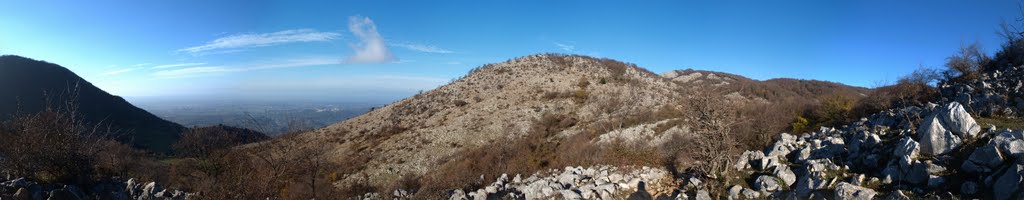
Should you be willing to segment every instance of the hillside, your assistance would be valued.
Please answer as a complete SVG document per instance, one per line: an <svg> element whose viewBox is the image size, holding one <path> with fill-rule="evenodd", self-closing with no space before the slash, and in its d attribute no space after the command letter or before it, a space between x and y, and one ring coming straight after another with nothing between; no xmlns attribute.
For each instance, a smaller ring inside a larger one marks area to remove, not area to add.
<svg viewBox="0 0 1024 200"><path fill-rule="evenodd" d="M333 142L333 151L338 159L351 159L363 155L368 160L365 172L379 181L394 180L401 173L426 173L447 157L462 149L477 147L508 138L522 137L529 131L534 120L545 115L565 115L572 127L562 132L562 136L577 134L588 124L597 124L642 114L666 102L670 102L682 95L676 89L677 85L641 68L616 61L577 56L545 55L532 55L497 64L486 65L471 72L465 77L433 90L391 104L355 118L319 130L306 136Z"/></svg>
<svg viewBox="0 0 1024 200"><path fill-rule="evenodd" d="M178 140L180 131L184 128L177 124L161 119L150 113L134 106L120 97L112 95L96 87L66 68L50 63L17 56L0 56L0 119L8 118L17 113L33 113L46 109L49 105L62 106L70 96L77 97L77 111L84 119L88 123L108 125L121 133L117 139L124 142L132 144L137 147L153 151L166 152L170 150L170 145Z"/></svg>
<svg viewBox="0 0 1024 200"><path fill-rule="evenodd" d="M683 101L692 94L706 92L702 87L691 87L699 83L674 80L661 76L634 65L613 60L570 55L544 54L521 57L501 63L482 66L462 78L440 87L371 111L358 117L298 137L312 144L327 146L333 158L349 167L338 184L345 186L360 184L385 186L408 175L420 176L436 172L436 168L453 165L461 154L517 141L538 140L527 144L533 146L552 141L554 148L585 148L595 145L645 141L646 145L655 146L665 142L670 138L684 135L686 128L678 125L683 119L680 111ZM542 155L537 166L557 168L557 160L573 160L566 155ZM722 76L732 80L760 83L759 87L782 87L785 83L781 81L758 82L739 76ZM562 142L566 138L583 138L583 145L578 147ZM787 88L778 90L808 96L820 93L800 93ZM812 86L826 82L802 81ZM778 122L784 128L790 121ZM719 93L707 93L715 96Z"/></svg>
<svg viewBox="0 0 1024 200"><path fill-rule="evenodd" d="M826 95L841 94L856 99L866 96L872 90L867 88L851 86L833 82L814 80L807 80L787 78L778 78L760 81L729 73L700 70L687 69L667 72L661 75L674 81L691 87L711 89L726 94L730 94L734 97L742 97L747 100L758 101L778 102L782 101L813 100Z"/></svg>

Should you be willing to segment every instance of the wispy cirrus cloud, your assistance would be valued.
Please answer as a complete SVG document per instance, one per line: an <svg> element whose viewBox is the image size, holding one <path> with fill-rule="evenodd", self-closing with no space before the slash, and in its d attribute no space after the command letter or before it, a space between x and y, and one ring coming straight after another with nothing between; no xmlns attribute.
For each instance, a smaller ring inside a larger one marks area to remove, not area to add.
<svg viewBox="0 0 1024 200"><path fill-rule="evenodd" d="M155 72L154 75L158 77L165 78L179 78L192 77L197 75L221 72L228 72L233 70L225 67L215 66L204 66L202 67L191 67L179 69L167 70L163 70Z"/></svg>
<svg viewBox="0 0 1024 200"><path fill-rule="evenodd" d="M311 29L294 29L268 33L244 34L239 34L223 37L210 41L205 44L197 46L185 48L177 50L179 52L185 52L194 54L212 51L226 51L231 52L239 50L237 49L271 46L289 43L308 42L322 42L334 40L340 36L340 34L331 32L322 32Z"/></svg>
<svg viewBox="0 0 1024 200"><path fill-rule="evenodd" d="M133 68L128 68L102 73L102 75L107 76L117 75L120 74L133 71L139 69L139 67L131 67Z"/></svg>
<svg viewBox="0 0 1024 200"><path fill-rule="evenodd" d="M408 43L392 43L388 46L392 46L404 48L410 50L428 53L437 53L446 54L455 53L454 51L442 48L437 46L420 44Z"/></svg>
<svg viewBox="0 0 1024 200"><path fill-rule="evenodd" d="M552 43L561 49L569 53L574 53L576 52L576 48L575 45L557 42Z"/></svg>
<svg viewBox="0 0 1024 200"><path fill-rule="evenodd" d="M576 44L573 42L563 43L565 42L553 42L554 45L567 53L574 54L579 54L600 57L602 53L594 51L590 51L586 49L577 48Z"/></svg>
<svg viewBox="0 0 1024 200"><path fill-rule="evenodd" d="M302 59L294 59L271 61L263 63L247 64L243 67L221 66L206 66L190 65L194 67L189 67L177 69L173 69L161 70L153 73L154 76L161 78L184 78L231 73L274 69L283 68L300 67L326 65L337 64L342 64L340 60L333 58L304 58Z"/></svg>
<svg viewBox="0 0 1024 200"><path fill-rule="evenodd" d="M389 50L382 36L377 32L377 27L372 20L367 17L355 16L350 17L348 26L349 30L359 41L349 45L354 52L355 53L345 59L345 63L390 63L396 60L395 56Z"/></svg>
<svg viewBox="0 0 1024 200"><path fill-rule="evenodd" d="M160 65L152 67L152 69L163 69L180 67L197 66L201 65L205 65L207 63L178 63L176 64L170 64Z"/></svg>

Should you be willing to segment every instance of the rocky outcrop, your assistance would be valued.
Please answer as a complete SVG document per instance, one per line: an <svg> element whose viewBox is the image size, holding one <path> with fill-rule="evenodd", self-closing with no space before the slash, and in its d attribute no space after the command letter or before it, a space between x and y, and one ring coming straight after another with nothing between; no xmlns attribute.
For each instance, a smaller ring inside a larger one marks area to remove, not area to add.
<svg viewBox="0 0 1024 200"><path fill-rule="evenodd" d="M133 178L126 181L115 179L94 183L86 187L74 185L48 184L43 184L31 181L24 178L18 178L16 179L0 182L0 199L35 200L82 200L93 199L116 200L183 200L196 199L194 193L188 193L178 190L174 190L162 189L160 185L154 182L142 183Z"/></svg>
<svg viewBox="0 0 1024 200"><path fill-rule="evenodd" d="M918 135L922 150L921 153L931 156L945 154L950 152L961 145L962 141L974 139L980 131L980 127L970 115L966 111L962 105L956 102L952 102L945 106L940 108L934 105L928 105L936 110L932 114L925 118L918 130Z"/></svg>
<svg viewBox="0 0 1024 200"><path fill-rule="evenodd" d="M1021 111L1024 110L1024 66L1017 66L1013 67L1007 67L987 72L981 73L977 79L967 81L952 83L943 83L940 87L943 98L949 101L954 101L959 102L965 105L967 111L985 116L997 116L1020 117L1024 115Z"/></svg>
<svg viewBox="0 0 1024 200"><path fill-rule="evenodd" d="M579 167L567 167L563 170L554 170L535 174L525 178L520 175L516 175L511 178L507 175L503 175L489 185L475 191L451 190L449 199L531 199L619 199L632 198L649 199L658 195L664 196L673 195L673 186L665 187L666 184L671 185L672 176L665 170L647 167L636 169L621 168L606 166L596 166L587 168Z"/></svg>
<svg viewBox="0 0 1024 200"><path fill-rule="evenodd" d="M840 128L823 128L818 131L801 135L781 134L773 145L763 152L751 151L742 154L734 167L746 176L739 179L752 180L751 189L759 192L762 197L808 199L822 198L839 199L872 199L876 197L890 199L909 199L908 195L918 197L1019 199L1024 197L1021 186L1024 178L1024 132L991 128L984 133L961 103L951 102L941 106L933 104L923 107L909 107L882 112ZM778 173L790 169L796 180L795 184L776 184L788 173ZM742 199L744 188L734 188L728 191L731 196Z"/></svg>

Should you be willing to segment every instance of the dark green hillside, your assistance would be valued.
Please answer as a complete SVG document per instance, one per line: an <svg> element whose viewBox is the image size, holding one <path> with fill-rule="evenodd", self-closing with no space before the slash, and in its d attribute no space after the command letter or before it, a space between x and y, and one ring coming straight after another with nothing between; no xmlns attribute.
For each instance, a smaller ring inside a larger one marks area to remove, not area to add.
<svg viewBox="0 0 1024 200"><path fill-rule="evenodd" d="M69 96L77 96L78 113L88 123L108 125L121 133L116 136L118 140L128 143L140 148L158 152L168 152L171 145L180 138L180 134L184 127L175 123L164 120L144 110L134 106L120 97L112 95L98 88L69 70L56 64L31 59L18 56L6 55L0 57L0 119L6 119L18 112L27 113L33 113L41 111L50 105L66 103ZM67 95L72 92L78 95Z"/></svg>

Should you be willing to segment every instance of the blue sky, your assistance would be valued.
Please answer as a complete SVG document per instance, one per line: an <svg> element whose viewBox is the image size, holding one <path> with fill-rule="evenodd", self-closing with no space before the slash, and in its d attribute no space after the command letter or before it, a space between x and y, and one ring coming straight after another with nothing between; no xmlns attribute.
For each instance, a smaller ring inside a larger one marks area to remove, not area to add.
<svg viewBox="0 0 1024 200"><path fill-rule="evenodd" d="M475 67L531 54L550 52L591 55L635 63L657 73L688 68L729 72L757 79L784 77L826 80L868 87L890 82L920 66L938 67L963 43L979 42L989 52L995 51L1001 42L996 31L1001 20L1016 20L1019 16L1017 1L642 1L291 1L57 1L38 0L32 1L6 1L0 16L0 53L26 56L64 65L112 94L130 97L218 97L304 99L394 99L439 86Z"/></svg>

